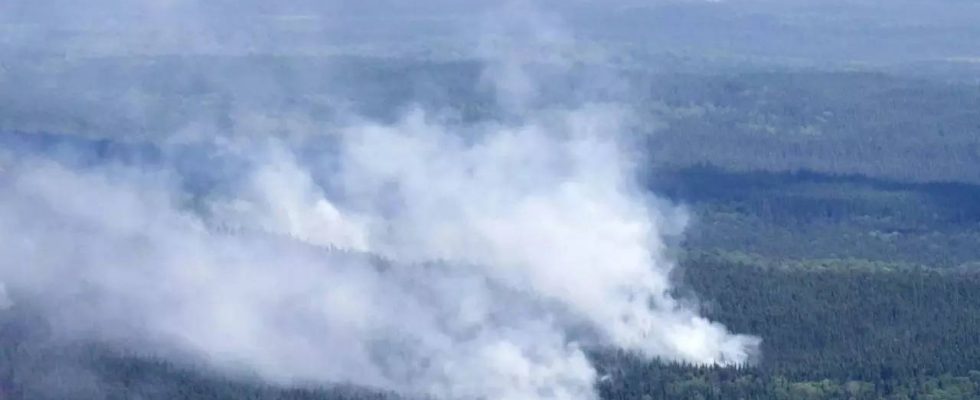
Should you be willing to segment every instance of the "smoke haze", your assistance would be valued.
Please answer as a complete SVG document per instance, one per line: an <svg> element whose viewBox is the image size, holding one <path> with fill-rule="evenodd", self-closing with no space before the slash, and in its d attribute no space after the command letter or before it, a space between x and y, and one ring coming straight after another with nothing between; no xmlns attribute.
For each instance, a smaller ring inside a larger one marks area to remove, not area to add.
<svg viewBox="0 0 980 400"><path fill-rule="evenodd" d="M420 101L387 120L336 107L318 118L302 112L275 114L239 101L225 129L191 118L161 136L136 140L156 156L86 159L78 147L62 146L53 151L3 151L0 176L0 306L26 301L42 310L59 340L103 342L155 356L195 357L224 372L256 374L274 383L288 385L349 383L438 398L535 399L595 399L596 372L585 355L589 348L612 347L673 361L724 365L750 362L760 339L737 334L698 315L698 309L673 297L667 239L683 231L685 210L655 198L635 182L641 160L628 150L635 121L624 86L615 76L580 68L581 56L594 53L547 14L519 5L488 13L473 36L483 72L472 90L489 100L493 118L466 119L454 107L432 108ZM258 30L228 42L218 32L243 21L233 18L212 25L212 12L191 1L128 3L131 13L152 18L165 42L152 42L179 54L205 53L240 45L252 52ZM271 90L250 79L222 83L249 87L258 98L290 95L269 76ZM65 7L24 8L19 12L49 21L66 17ZM130 53L129 43L105 41L75 44ZM104 132L111 141L133 142L126 133ZM131 109L147 110L136 87ZM201 33L184 49L179 35ZM95 6L80 18L106 17ZM185 30L177 19L202 29ZM180 106L166 102L154 109Z"/></svg>

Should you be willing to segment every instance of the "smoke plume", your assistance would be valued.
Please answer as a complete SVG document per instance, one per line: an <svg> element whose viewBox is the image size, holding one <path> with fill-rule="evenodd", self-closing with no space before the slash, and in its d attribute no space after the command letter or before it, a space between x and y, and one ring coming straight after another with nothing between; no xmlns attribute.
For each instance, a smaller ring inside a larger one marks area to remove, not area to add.
<svg viewBox="0 0 980 400"><path fill-rule="evenodd" d="M666 237L677 234L685 223L684 211L656 198L635 182L641 163L628 148L636 118L613 76L583 73L579 64L589 49L546 18L520 7L502 11L484 25L478 52L485 67L475 90L493 99L493 118L460 119L454 109L431 109L419 103L391 121L356 115L293 124L305 135L215 133L192 120L172 136L152 141L157 159L79 161L62 153L8 152L0 179L0 305L21 300L39 305L61 339L99 341L159 356L190 353L222 371L255 373L272 382L287 385L350 383L445 399L595 399L596 372L585 355L589 348L616 347L654 358L704 364L735 364L750 361L759 339L731 333L672 296Z"/></svg>

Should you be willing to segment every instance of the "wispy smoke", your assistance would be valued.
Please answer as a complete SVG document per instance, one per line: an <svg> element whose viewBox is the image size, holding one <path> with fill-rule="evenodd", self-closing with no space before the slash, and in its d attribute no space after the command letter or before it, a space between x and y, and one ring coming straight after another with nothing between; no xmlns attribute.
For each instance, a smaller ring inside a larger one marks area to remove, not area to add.
<svg viewBox="0 0 980 400"><path fill-rule="evenodd" d="M191 353L224 370L254 372L281 384L353 383L442 398L528 399L593 399L596 373L584 353L590 347L611 346L677 362L730 364L747 362L757 348L758 338L733 334L671 296L671 268L664 237L681 231L685 213L651 196L633 181L639 164L625 148L634 117L626 104L591 95L612 77L574 75L576 42L555 26L520 9L520 25L488 24L495 34L480 47L487 64L482 87L496 98L497 118L472 122L453 117L451 110L412 109L392 123L355 116L323 122L323 133L301 140L240 136L155 143L164 155L159 163L105 162L85 166L32 155L15 156L0 176L0 277L15 300L38 303L61 337L103 341L156 355ZM196 179L168 156L189 147L210 149L198 167L221 171L223 160L234 160L236 173L216 173L215 186L201 191L187 182ZM571 83L573 88L562 102L545 99L552 89ZM310 155L308 144L330 142L329 149Z"/></svg>

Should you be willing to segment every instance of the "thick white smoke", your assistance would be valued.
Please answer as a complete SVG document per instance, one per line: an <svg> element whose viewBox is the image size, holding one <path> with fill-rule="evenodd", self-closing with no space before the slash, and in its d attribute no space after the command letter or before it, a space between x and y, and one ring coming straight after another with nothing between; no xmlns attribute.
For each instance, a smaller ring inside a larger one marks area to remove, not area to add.
<svg viewBox="0 0 980 400"><path fill-rule="evenodd" d="M77 168L36 157L18 157L0 175L0 278L13 297L41 303L57 332L65 337L101 340L135 348L174 348L200 356L220 369L252 371L272 381L285 384L346 382L444 398L593 400L596 375L585 354L585 346L612 346L678 362L731 364L746 362L756 349L758 338L732 334L671 297L670 270L664 237L684 224L684 213L655 201L634 184L637 165L623 148L632 113L621 103L581 101L545 106L535 97L567 67L568 59L537 58L539 49L568 46L567 38L549 29L530 38L548 46L492 50L485 81L503 111L497 121L461 122L439 111L415 109L393 123L350 118L329 133L337 145L326 164L301 159L295 143L277 139L232 138L228 153L247 162L246 178L229 184L233 188L219 194L192 193L183 187L173 168L117 165Z"/></svg>

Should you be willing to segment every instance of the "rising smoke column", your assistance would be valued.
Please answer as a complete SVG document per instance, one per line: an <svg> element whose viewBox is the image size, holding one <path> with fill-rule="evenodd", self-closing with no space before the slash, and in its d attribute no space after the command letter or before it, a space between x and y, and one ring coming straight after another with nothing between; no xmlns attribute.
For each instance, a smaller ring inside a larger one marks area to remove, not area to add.
<svg viewBox="0 0 980 400"><path fill-rule="evenodd" d="M26 156L0 174L0 251L0 279L15 297L41 303L57 332L67 340L93 339L169 357L164 348L197 355L221 370L254 372L277 384L346 382L450 399L594 399L596 374L585 355L585 346L611 346L666 360L727 364L746 362L756 349L758 338L732 334L672 297L664 236L683 225L683 212L656 201L633 182L638 164L625 149L633 118L628 104L593 98L591 83L615 80L604 76L575 76L571 68L578 44L546 19L519 8L517 25L491 23L483 50L487 66L482 84L499 108L494 119L468 123L446 116L445 110L413 109L394 122L380 122L356 116L329 125L336 148L322 164L299 157L303 144L279 138L223 137L218 148L247 167L243 177L227 177L229 189L219 193L191 193L174 167L107 164L84 167ZM578 85L562 103L548 99L548 94L567 81Z"/></svg>

